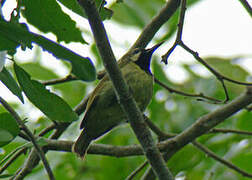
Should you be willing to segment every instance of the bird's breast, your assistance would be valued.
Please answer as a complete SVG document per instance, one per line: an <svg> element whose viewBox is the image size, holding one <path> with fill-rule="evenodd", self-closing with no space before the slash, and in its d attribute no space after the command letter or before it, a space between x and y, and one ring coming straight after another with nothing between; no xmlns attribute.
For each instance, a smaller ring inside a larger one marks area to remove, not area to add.
<svg viewBox="0 0 252 180"><path fill-rule="evenodd" d="M129 86L130 90L132 93L141 111L145 111L144 110L150 102L152 97L153 91L153 76L152 76L144 71L138 66L134 63L133 62L128 64L121 70L126 81Z"/></svg>

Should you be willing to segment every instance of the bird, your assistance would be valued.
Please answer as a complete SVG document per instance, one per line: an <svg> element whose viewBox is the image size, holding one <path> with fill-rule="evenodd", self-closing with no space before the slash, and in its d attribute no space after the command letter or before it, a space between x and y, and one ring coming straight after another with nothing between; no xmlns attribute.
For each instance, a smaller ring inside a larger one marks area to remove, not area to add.
<svg viewBox="0 0 252 180"><path fill-rule="evenodd" d="M91 93L88 98L86 107L83 119L80 125L81 133L75 142L72 147L72 151L80 157L84 159L86 153L91 142L96 139L102 136L111 130L115 127L123 123L127 122L127 118L122 108L119 103L116 95L114 91L113 85L108 76L106 74L97 85L95 89ZM133 96L141 112L143 112L151 101L153 93L153 87L154 79L150 69L151 58L153 53L162 43L161 42L148 49L140 48L136 48L131 51L122 61L119 65L123 76L125 80L129 87L130 92Z"/></svg>

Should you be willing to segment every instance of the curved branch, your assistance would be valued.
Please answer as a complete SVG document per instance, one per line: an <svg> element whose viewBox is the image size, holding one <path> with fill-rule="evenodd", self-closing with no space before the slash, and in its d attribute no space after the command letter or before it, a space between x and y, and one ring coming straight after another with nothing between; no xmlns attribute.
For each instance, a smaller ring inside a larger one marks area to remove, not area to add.
<svg viewBox="0 0 252 180"><path fill-rule="evenodd" d="M147 25L145 27L140 35L133 45L130 50L131 50L138 47L143 48L147 46L147 45L153 38L156 33L164 23L168 21L176 11L178 8L180 4L181 0L168 0L166 4L160 11L158 15L153 18L151 22Z"/></svg>
<svg viewBox="0 0 252 180"><path fill-rule="evenodd" d="M182 0L181 7L180 17L179 20L178 29L175 42L174 42L173 46L169 49L167 53L162 56L162 63L163 61L166 65L167 63L168 58L174 50L178 45L180 46L194 56L194 58L198 61L204 66L211 72L212 72L221 83L223 87L224 91L226 97L223 103L227 103L225 102L229 101L229 97L228 93L224 80L237 84L242 85L252 86L252 83L249 83L237 81L223 75L217 71L212 67L205 62L198 54L198 53L189 48L182 40L182 36L184 20L185 16L186 6L186 0Z"/></svg>
<svg viewBox="0 0 252 180"><path fill-rule="evenodd" d="M251 136L252 134L252 132L250 131L237 130L233 129L227 129L215 128L211 130L210 129L209 133L232 133L242 135L247 135Z"/></svg>
<svg viewBox="0 0 252 180"><path fill-rule="evenodd" d="M175 137L161 142L157 144L157 145L161 152L167 152L165 155L165 161L169 160L176 152L182 148L187 144L194 141L198 137L210 131L210 129L223 121L230 116L237 112L241 109L252 103L252 87L248 87L247 91L239 97L235 99L231 102L216 110L200 118L192 125L184 131ZM122 157L128 156L143 155L143 151L139 145L121 146L104 145L96 144L92 144L87 152L90 154L99 154L111 156ZM44 148L48 150L64 151L71 152L71 147L74 142L70 141L46 140L47 144ZM146 179L149 177L153 177L154 173L150 170L147 174ZM157 131L153 130L159 134L163 135L164 134ZM173 136L172 133L169 137Z"/></svg>
<svg viewBox="0 0 252 180"><path fill-rule="evenodd" d="M214 111L201 117L193 124L185 130L173 138L163 141L159 143L160 150L161 152L166 151L164 158L167 161L180 149L182 148L189 143L192 142L198 137L204 134L217 125L222 122L227 118L231 116L238 111L252 103L252 87L247 87L247 91L229 103ZM146 174L145 174L143 179L153 179L156 177L150 168Z"/></svg>
<svg viewBox="0 0 252 180"><path fill-rule="evenodd" d="M236 171L242 175L248 177L252 177L252 174L249 173L241 169L230 162L218 156L213 152L209 149L203 145L196 141L193 141L192 144L197 148L206 154L210 157L232 169ZM149 126L154 133L158 135L159 139L163 139L164 140L168 138L174 137L177 135L175 134L169 134L165 133L162 131L154 124L147 118L146 117L146 121ZM225 129L213 129L209 131L209 133L213 132L230 133L235 133L239 134L252 135L252 132L244 131L233 130Z"/></svg>
<svg viewBox="0 0 252 180"><path fill-rule="evenodd" d="M30 153L24 165L23 164L23 168L19 169L16 173L15 176L16 179L22 179L28 174L32 171L33 168L37 166L40 160L35 150L33 149ZM50 139L58 139L62 134L68 127L71 123L60 123L56 125L55 129L56 129L54 133L51 135ZM75 109L75 112L79 115L85 111L85 109L87 102L88 97L82 101ZM52 128L53 128L54 124L50 126L40 133L42 134ZM48 150L45 146L43 149L43 150L45 154Z"/></svg>
<svg viewBox="0 0 252 180"><path fill-rule="evenodd" d="M46 85L45 86L58 84L71 81L75 80L79 80L77 78L71 75L69 75L65 77L60 79L55 79L47 81L42 82L42 84Z"/></svg>
<svg viewBox="0 0 252 180"><path fill-rule="evenodd" d="M207 155L212 158L224 165L246 177L248 177L252 178L252 174L249 173L241 169L235 165L228 161L218 156L212 151L200 143L199 143L195 141L193 142L192 143L192 144L202 151Z"/></svg>
<svg viewBox="0 0 252 180"><path fill-rule="evenodd" d="M239 97L229 103L224 105L218 109L201 117L193 124L184 131L178 135L174 134L167 134L160 131L152 125L150 120L149 123L147 118L146 122L151 128L158 136L165 136L170 138L170 139L162 141L157 144L161 151L164 152L168 151L169 158L177 151L200 136L210 131L213 127L217 125L243 108L252 103L252 88L248 88L248 91L243 94ZM91 154L101 154L111 156L122 157L127 156L142 155L143 151L139 145L119 146L106 145L98 144L91 144L88 153ZM55 150L62 151L71 152L71 147L74 141L64 141L45 139L47 143L45 147L49 150ZM116 151L112 151L113 148Z"/></svg>
<svg viewBox="0 0 252 180"><path fill-rule="evenodd" d="M127 180L132 180L144 167L148 165L148 161L143 162L137 169L136 169L125 179Z"/></svg>
<svg viewBox="0 0 252 180"><path fill-rule="evenodd" d="M1 97L0 98L0 102L6 109L14 118L17 122L22 128L25 132L31 141L35 148L37 152L37 153L41 159L47 172L50 179L53 180L55 179L53 173L47 160L44 153L40 147L36 142L35 138L31 132L26 126L23 122L21 118L19 116L5 100Z"/></svg>
<svg viewBox="0 0 252 180"><path fill-rule="evenodd" d="M229 103L210 113L201 117L192 125L184 131L173 138L162 143L164 148L174 145L174 150L179 149L195 139L196 138L202 135L220 123L224 121L224 120L248 105L252 103L252 87L248 87L247 91L239 97ZM170 155L174 154L171 151Z"/></svg>
<svg viewBox="0 0 252 180"><path fill-rule="evenodd" d="M194 97L199 98L196 100L201 101L205 101L205 99L213 102L214 103L219 104L223 102L219 100L212 97L205 96L203 93L195 94L190 94L185 92L179 91L169 87L160 81L158 79L154 78L155 83L159 84L162 87L169 91L170 93L174 93L189 97Z"/></svg>
<svg viewBox="0 0 252 180"><path fill-rule="evenodd" d="M217 78L218 79L224 81L222 80L226 80L228 81L236 84L243 85L252 86L252 83L242 82L235 80L229 78L221 74L209 65L199 56L197 52L196 52L191 49L181 41L181 43L179 43L179 45L195 57L196 61L197 60L206 67L209 71L213 73Z"/></svg>
<svg viewBox="0 0 252 180"><path fill-rule="evenodd" d="M249 14L252 18L252 8L248 2L247 0L239 0L240 2Z"/></svg>
<svg viewBox="0 0 252 180"><path fill-rule="evenodd" d="M27 149L28 148L24 147L20 149L16 152L15 153L11 158L7 161L6 162L0 169L0 174L2 174L6 168L7 169L20 155L24 154ZM2 161L5 159L1 160L1 165L2 163Z"/></svg>

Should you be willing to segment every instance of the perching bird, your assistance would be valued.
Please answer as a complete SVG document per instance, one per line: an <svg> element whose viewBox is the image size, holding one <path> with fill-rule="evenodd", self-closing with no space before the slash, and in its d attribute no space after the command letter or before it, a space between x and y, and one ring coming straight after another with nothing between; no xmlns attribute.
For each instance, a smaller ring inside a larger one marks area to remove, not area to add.
<svg viewBox="0 0 252 180"><path fill-rule="evenodd" d="M116 95L114 91L112 83L109 79L108 76L104 76L102 80L98 84L89 97L86 108L84 116L80 126L81 129L84 128L81 133L77 140L74 144L72 150L83 159L89 146L92 141L106 133L116 126L126 121L127 119L125 114L123 110L118 102ZM150 65L151 59L153 52L163 43L160 43L149 49L134 49L131 54L123 58L127 58L124 65L120 66L124 79L125 79L136 102L141 111L143 112L151 100L153 92L153 78L152 74L150 70Z"/></svg>

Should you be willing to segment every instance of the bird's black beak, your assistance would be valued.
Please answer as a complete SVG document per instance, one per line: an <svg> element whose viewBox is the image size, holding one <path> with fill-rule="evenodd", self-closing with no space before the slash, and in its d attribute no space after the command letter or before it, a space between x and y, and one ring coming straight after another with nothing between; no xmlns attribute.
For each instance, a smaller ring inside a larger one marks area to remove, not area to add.
<svg viewBox="0 0 252 180"><path fill-rule="evenodd" d="M151 48L147 49L147 52L151 54L160 46L165 42L163 41L155 45Z"/></svg>

